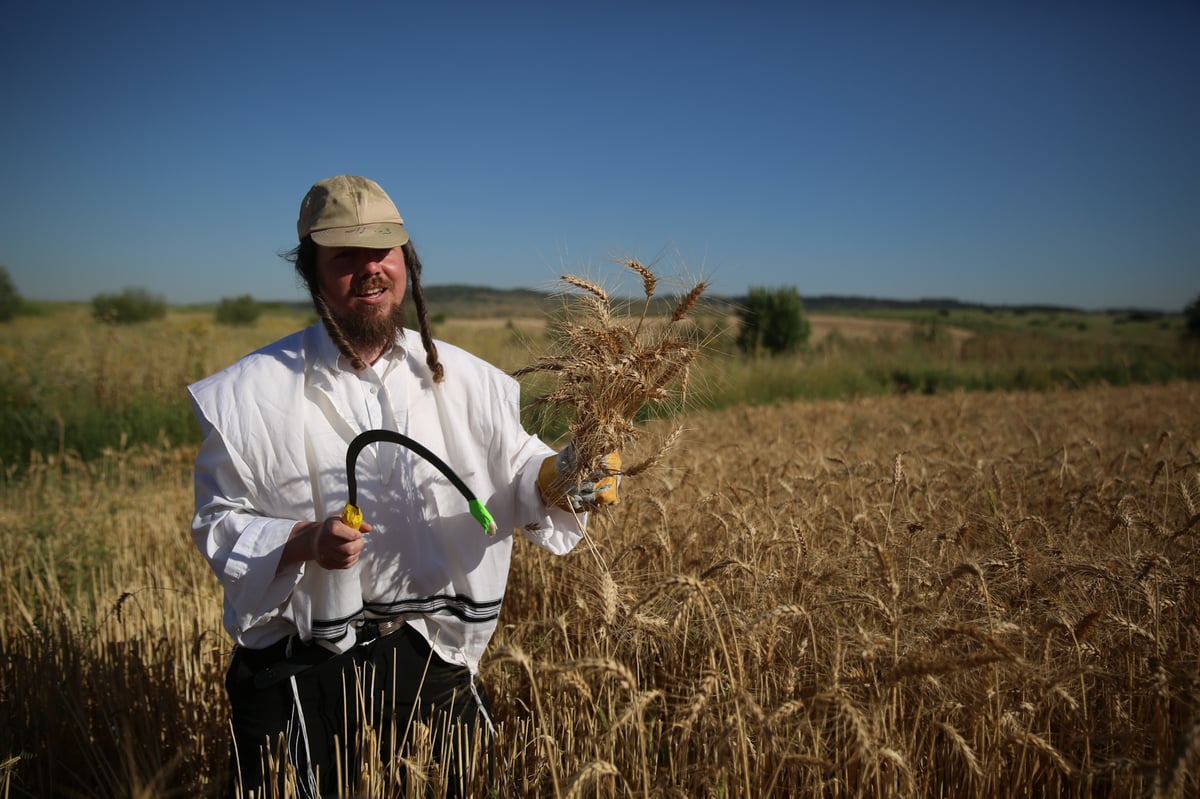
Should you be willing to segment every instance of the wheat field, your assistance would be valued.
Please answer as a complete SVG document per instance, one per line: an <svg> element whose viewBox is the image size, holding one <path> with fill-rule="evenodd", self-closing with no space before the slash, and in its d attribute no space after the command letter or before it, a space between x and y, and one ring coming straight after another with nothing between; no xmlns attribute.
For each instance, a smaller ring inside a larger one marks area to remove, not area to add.
<svg viewBox="0 0 1200 799"><path fill-rule="evenodd" d="M497 707L496 782L477 781L473 795L576 797L829 797L1190 796L1200 790L1200 628L1196 542L1200 529L1200 391L1182 384L1041 393L970 393L799 403L688 414L682 440L655 469L622 484L623 503L591 525L589 538L570 556L555 558L520 540L500 624L482 672ZM227 717L221 679L230 648L220 625L220 590L190 541L191 448L124 448L85 464L67 453L42 458L0 488L0 586L1 796L214 796L226 780ZM407 796L444 794L440 773L423 758L418 735L408 756ZM404 795L389 776L365 770L353 788L360 797ZM641 444L650 448L669 426L651 423Z"/></svg>

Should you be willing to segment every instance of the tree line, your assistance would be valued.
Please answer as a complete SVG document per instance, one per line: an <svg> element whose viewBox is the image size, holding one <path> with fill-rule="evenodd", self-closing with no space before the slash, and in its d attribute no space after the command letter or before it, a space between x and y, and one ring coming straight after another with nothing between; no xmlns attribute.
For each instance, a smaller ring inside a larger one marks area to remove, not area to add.
<svg viewBox="0 0 1200 799"><path fill-rule="evenodd" d="M799 351L806 346L811 330L804 302L796 287L751 287L745 299L735 306L740 323L737 344L739 350L752 355L778 355ZM93 317L113 324L133 324L164 318L168 305L164 297L140 287L130 287L119 293L100 293L91 300ZM262 304L249 295L221 298L215 309L214 318L217 323L231 325L253 325L262 313ZM21 312L24 302L5 267L0 264L0 322L9 321ZM1200 294L1184 307L1185 328L1189 337L1200 338Z"/></svg>

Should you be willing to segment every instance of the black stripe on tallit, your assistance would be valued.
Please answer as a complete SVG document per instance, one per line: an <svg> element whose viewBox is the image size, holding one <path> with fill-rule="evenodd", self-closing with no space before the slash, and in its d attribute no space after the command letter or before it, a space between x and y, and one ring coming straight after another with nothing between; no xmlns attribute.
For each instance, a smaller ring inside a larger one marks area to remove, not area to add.
<svg viewBox="0 0 1200 799"><path fill-rule="evenodd" d="M499 616L502 600L478 602L466 595L437 595L429 597L400 600L392 602L366 602L366 609L376 616L392 616L406 614L428 614L445 611L465 622L478 623L497 620Z"/></svg>
<svg viewBox="0 0 1200 799"><path fill-rule="evenodd" d="M346 635L352 622L364 616L361 608L354 613L340 618L327 620L313 619L311 623L312 627L312 634L314 638L337 641Z"/></svg>

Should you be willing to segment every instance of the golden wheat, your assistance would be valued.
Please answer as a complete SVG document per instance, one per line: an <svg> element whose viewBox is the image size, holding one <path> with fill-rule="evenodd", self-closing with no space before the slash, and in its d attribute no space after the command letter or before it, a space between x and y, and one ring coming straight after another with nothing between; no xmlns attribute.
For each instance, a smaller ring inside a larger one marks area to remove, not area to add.
<svg viewBox="0 0 1200 799"><path fill-rule="evenodd" d="M1060 394L969 394L745 407L640 424L647 440L667 439L680 425L703 437L704 448L673 447L667 468L650 469L623 487L623 499L594 536L595 556L552 557L518 537L500 627L480 677L495 702L497 780L489 783L484 761L469 771L468 795L587 796L810 796L897 799L908 796L1189 796L1196 792L1200 560L1194 553L1196 476L1200 474L1200 393L1184 385L1087 389ZM126 448L89 464L59 452L39 457L25 476L0 483L0 597L0 701L12 720L0 729L0 786L11 795L219 795L227 773L227 711L221 680L230 647L222 628L220 588L188 538L193 450ZM418 729L400 759L411 792L447 788ZM363 762L351 788L366 799L401 796L395 777Z"/></svg>
<svg viewBox="0 0 1200 799"><path fill-rule="evenodd" d="M577 453L577 473L563 476L564 488L593 474L604 475L614 473L603 461L611 452L623 450L640 435L636 422L646 406L665 408L672 399L677 413L686 401L687 373L701 348L692 331L680 323L705 289L703 282L690 291L666 323L647 324L647 312L658 280L652 271L636 260L626 260L622 262L642 278L644 301L638 317L614 313L610 295L597 283L569 274L560 278L568 286L585 292L581 295L568 295L563 316L551 325L551 341L545 354L512 374L519 377L543 373L552 377L557 386L537 399L536 404L570 415L567 431ZM653 467L661 456L661 452L639 463L635 474Z"/></svg>

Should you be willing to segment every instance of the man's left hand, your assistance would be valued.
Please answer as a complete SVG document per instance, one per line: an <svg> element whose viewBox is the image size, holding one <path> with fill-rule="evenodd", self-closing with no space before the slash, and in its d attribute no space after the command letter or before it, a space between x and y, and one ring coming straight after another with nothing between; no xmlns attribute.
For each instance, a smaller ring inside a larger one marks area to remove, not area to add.
<svg viewBox="0 0 1200 799"><path fill-rule="evenodd" d="M544 460L539 471L538 482L544 501L567 511L580 512L590 511L600 507L619 503L621 457L619 452L614 452L604 457L601 467L582 480L572 478L576 470L576 458L573 444L569 444L561 452Z"/></svg>

